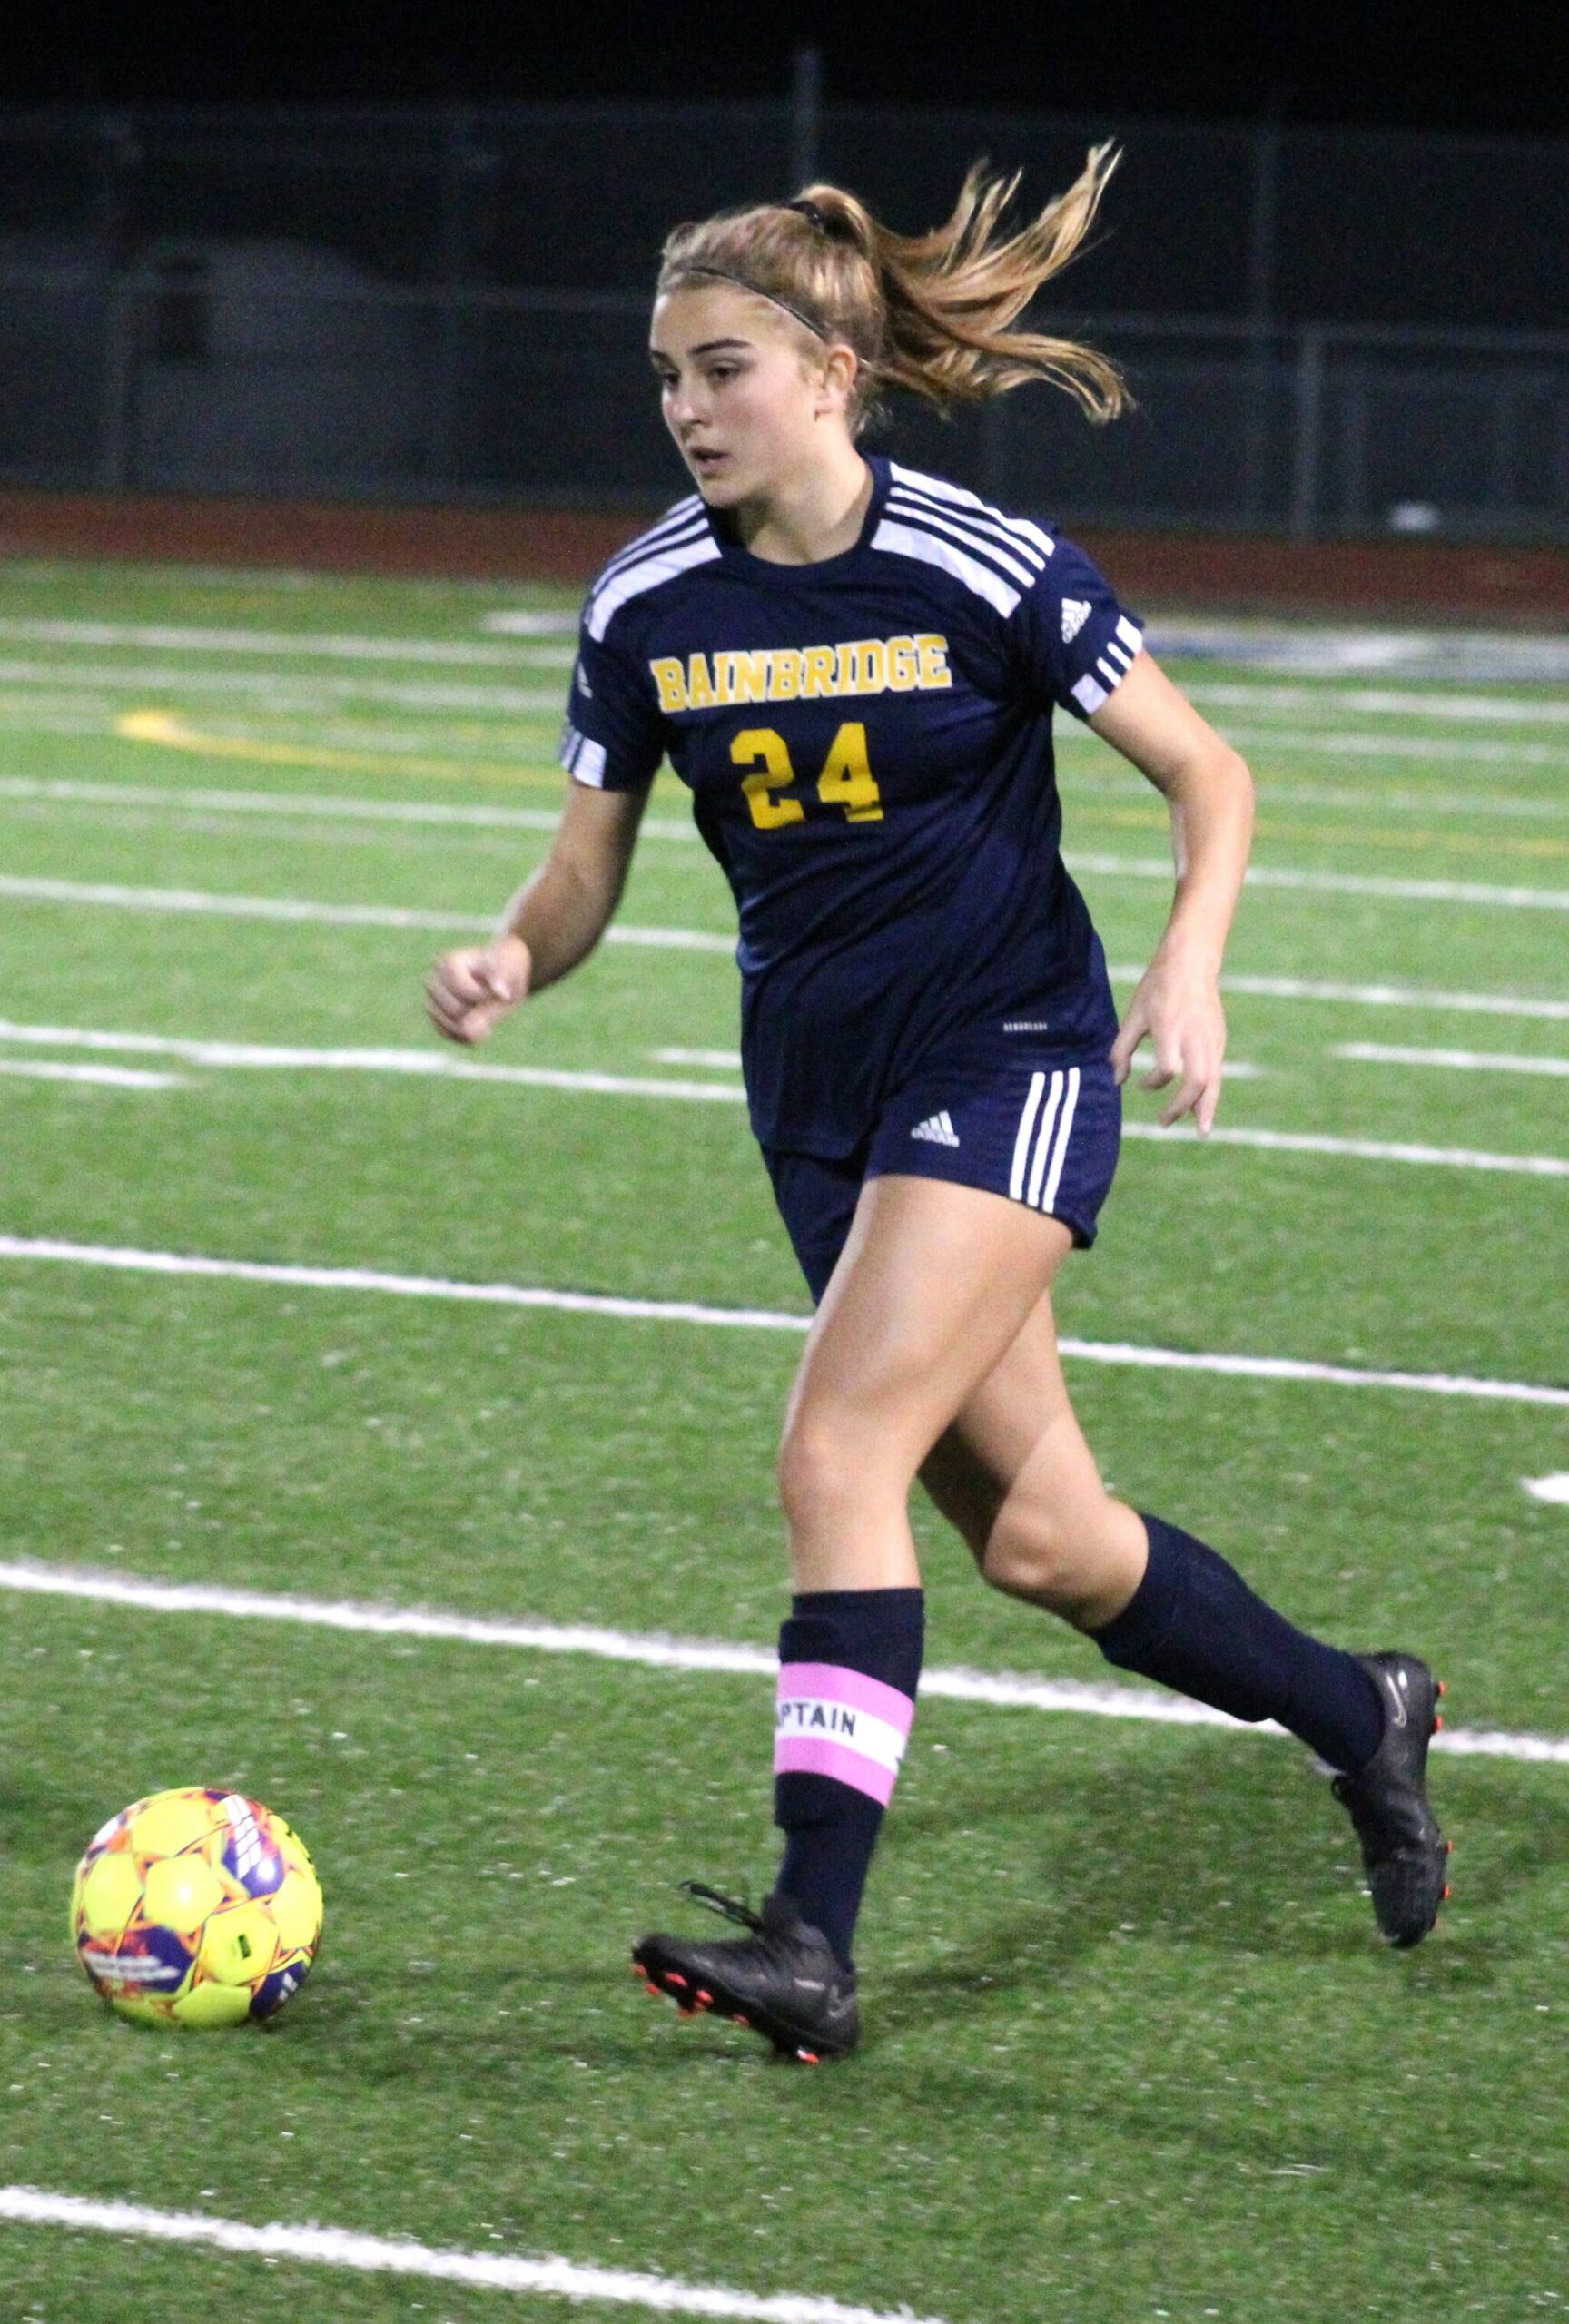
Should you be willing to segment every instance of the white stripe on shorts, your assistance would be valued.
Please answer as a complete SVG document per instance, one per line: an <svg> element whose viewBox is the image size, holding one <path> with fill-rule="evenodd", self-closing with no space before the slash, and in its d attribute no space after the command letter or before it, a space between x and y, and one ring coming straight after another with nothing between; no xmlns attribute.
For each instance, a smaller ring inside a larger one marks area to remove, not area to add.
<svg viewBox="0 0 1569 2324"><path fill-rule="evenodd" d="M1053 1209L1068 1149L1081 1082L1081 1069L1076 1067L1069 1070L1066 1093L1051 1166L1041 1206L1044 1212L1051 1213Z"/></svg>
<svg viewBox="0 0 1569 2324"><path fill-rule="evenodd" d="M1049 1096L1036 1140L1030 1173L1026 1199L1031 1206L1038 1206L1043 1180L1047 1167L1052 1137L1061 1102L1064 1077L1061 1071L1054 1071L1051 1076Z"/></svg>
<svg viewBox="0 0 1569 2324"><path fill-rule="evenodd" d="M1044 1073L1032 1072L1028 1094L1021 1117L1014 1147L1009 1192L1011 1199L1023 1200L1024 1177L1031 1137L1045 1083Z"/></svg>

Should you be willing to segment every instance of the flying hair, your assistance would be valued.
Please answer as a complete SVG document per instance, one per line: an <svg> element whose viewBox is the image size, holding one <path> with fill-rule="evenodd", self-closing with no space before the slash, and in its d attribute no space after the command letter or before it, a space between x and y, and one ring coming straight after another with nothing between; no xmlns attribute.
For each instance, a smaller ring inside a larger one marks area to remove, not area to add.
<svg viewBox="0 0 1569 2324"><path fill-rule="evenodd" d="M1091 148L1080 176L1027 224L1010 231L1006 218L1021 177L994 174L983 161L971 166L948 221L924 235L903 236L883 225L854 194L829 183L812 183L791 203L755 205L676 228L665 242L657 283L658 295L702 280L722 280L768 300L819 344L847 343L859 359L851 417L858 434L893 392L910 392L945 414L1034 381L1045 381L1069 393L1093 422L1106 422L1130 406L1131 398L1117 366L1091 347L1016 324L1037 294L1081 251L1120 155L1115 145Z"/></svg>

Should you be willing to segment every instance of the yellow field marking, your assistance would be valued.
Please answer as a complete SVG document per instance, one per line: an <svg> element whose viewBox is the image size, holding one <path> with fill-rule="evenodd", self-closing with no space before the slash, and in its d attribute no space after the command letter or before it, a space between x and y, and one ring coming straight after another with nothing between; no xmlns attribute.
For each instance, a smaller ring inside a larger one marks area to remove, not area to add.
<svg viewBox="0 0 1569 2324"><path fill-rule="evenodd" d="M121 738L207 756L261 763L456 780L492 780L560 790L568 780L562 772L505 763L394 755L240 736L213 735L189 727L178 714L157 709L139 709L114 719L113 732Z"/></svg>
<svg viewBox="0 0 1569 2324"><path fill-rule="evenodd" d="M1389 846L1405 850L1436 850L1444 852L1539 858L1569 857L1569 841L1552 839L1515 839L1453 835L1424 829L1395 830L1281 822L1264 815L1255 826L1258 837L1313 841L1334 844ZM1165 830L1169 821L1166 811L1142 807L1116 808L1094 806L1074 801L1069 807L1074 827L1085 822L1103 822L1118 827Z"/></svg>

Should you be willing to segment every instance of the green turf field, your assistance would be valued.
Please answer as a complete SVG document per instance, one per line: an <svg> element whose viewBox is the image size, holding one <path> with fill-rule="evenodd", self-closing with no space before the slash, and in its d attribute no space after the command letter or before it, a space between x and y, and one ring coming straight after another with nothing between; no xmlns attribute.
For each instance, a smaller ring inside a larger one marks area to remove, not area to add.
<svg viewBox="0 0 1569 2324"><path fill-rule="evenodd" d="M1454 1755L1434 1764L1457 1889L1437 1936L1409 1959L1377 1946L1342 1816L1296 1747L1274 1738L933 1697L923 1706L861 1932L866 2047L836 2072L775 2069L745 2036L654 2008L627 1974L626 1951L688 1875L760 1893L770 1876L768 1687L758 1677L24 1593L0 1587L0 2183L255 2223L310 2221L459 2251L542 2255L774 2294L978 2324L1530 2316L1569 2309L1569 1758ZM569 637L498 633L488 615L567 606L544 591L36 565L0 578L0 1562L767 1647L784 1599L769 1463L797 1333L91 1264L101 1248L797 1314L805 1305L738 1104L728 896L664 778L621 919L681 940L618 941L503 1029L482 1060L547 1082L416 1073L429 954L491 915L548 843ZM1319 677L1173 665L1259 776L1261 873L1235 931L1228 1127L1260 1142L1130 1139L1097 1252L1067 1270L1063 1328L1086 1343L1339 1367L1331 1380L1074 1362L1080 1411L1117 1488L1216 1540L1295 1617L1355 1646L1410 1645L1445 1669L1458 1728L1569 1738L1569 1507L1524 1485L1569 1472L1569 1403L1367 1384L1367 1372L1569 1390L1569 689ZM64 1940L72 1865L102 1818L142 1792L200 1781L242 1787L288 1815L316 1852L329 1925L313 1979L269 2034L159 2036L104 2016ZM0 2319L559 2317L563 2300L27 2224L0 2229ZM1143 960L1164 917L1160 803L1108 750L1064 720L1068 844L1117 968ZM1097 1682L1092 1649L978 1588L957 1545L924 1515L933 1667Z"/></svg>

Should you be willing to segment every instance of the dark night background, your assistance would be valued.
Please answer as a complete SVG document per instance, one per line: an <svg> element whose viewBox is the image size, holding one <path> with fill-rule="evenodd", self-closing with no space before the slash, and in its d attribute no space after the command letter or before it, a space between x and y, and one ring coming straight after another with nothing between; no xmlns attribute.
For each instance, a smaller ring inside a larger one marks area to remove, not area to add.
<svg viewBox="0 0 1569 2324"><path fill-rule="evenodd" d="M1134 5L1132 0L952 0L882 8L812 0L702 7L619 5L587 0L552 11L535 5L216 5L210 0L114 6L67 3L35 15L7 55L3 91L11 102L356 102L572 97L740 98L775 94L803 44L821 50L828 98L863 103L981 104L1025 110L1225 118L1277 111L1283 120L1554 134L1569 127L1569 7L1542 0L1477 0L1468 7L1317 0L1316 5Z"/></svg>

